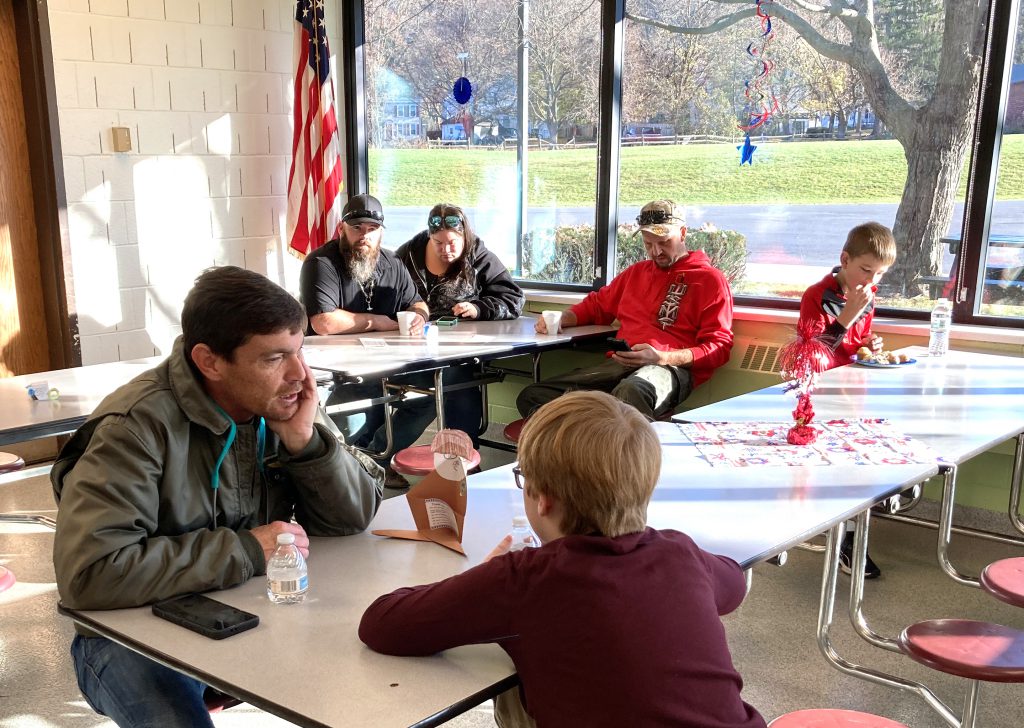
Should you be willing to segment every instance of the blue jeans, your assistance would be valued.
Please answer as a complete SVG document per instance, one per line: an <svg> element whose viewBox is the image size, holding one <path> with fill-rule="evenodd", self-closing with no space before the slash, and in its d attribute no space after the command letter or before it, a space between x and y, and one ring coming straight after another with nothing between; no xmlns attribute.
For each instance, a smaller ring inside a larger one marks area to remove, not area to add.
<svg viewBox="0 0 1024 728"><path fill-rule="evenodd" d="M203 698L206 685L181 673L161 665L106 638L76 635L70 648L80 691L96 712L106 716L123 728L214 728Z"/></svg>
<svg viewBox="0 0 1024 728"><path fill-rule="evenodd" d="M412 445L436 417L436 406L433 396L398 402L393 408L393 454ZM383 404L360 413L332 415L333 419L344 434L348 443L367 450L371 454L383 451L386 445ZM474 447L479 447L479 437L483 411L481 392L477 389L470 388L443 395L446 428L463 430L473 438ZM327 401L327 405L382 396L380 382L369 384L346 385L335 389ZM467 365L446 368L443 373L443 385L451 385L472 381L475 367ZM391 383L406 384L420 388L432 388L434 383L432 371L392 377Z"/></svg>

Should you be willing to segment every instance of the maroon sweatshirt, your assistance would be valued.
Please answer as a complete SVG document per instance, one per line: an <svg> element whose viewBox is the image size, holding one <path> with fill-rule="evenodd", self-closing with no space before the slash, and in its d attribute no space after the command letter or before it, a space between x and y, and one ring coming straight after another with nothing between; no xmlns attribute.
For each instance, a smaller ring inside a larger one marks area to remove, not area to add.
<svg viewBox="0 0 1024 728"><path fill-rule="evenodd" d="M377 599L363 615L358 636L374 650L392 655L430 655L457 645L496 642L511 656L520 677L524 705L540 726L672 726L676 728L764 728L765 720L741 699L742 680L733 666L720 616L737 608L746 593L742 571L733 560L701 551L685 533L650 529L612 539L601 536L566 536L538 548L509 553L436 584L401 589Z"/></svg>
<svg viewBox="0 0 1024 728"><path fill-rule="evenodd" d="M571 307L579 324L610 324L617 318L622 324L618 335L629 344L647 343L662 351L690 348L694 358L691 368L694 387L709 379L714 369L728 361L733 341L732 327L733 307L731 291L723 273L712 266L704 251L694 250L667 269L660 268L651 260L642 261L628 267L606 286L589 294L579 303Z"/></svg>

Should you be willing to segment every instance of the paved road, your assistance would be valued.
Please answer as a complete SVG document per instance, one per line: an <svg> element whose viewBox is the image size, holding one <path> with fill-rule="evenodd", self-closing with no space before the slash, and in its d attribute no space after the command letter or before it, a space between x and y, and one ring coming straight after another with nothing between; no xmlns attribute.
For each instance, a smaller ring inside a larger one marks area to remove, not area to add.
<svg viewBox="0 0 1024 728"><path fill-rule="evenodd" d="M848 230L861 222L873 220L892 226L898 205L888 204L768 205L688 206L686 215L690 227L698 227L706 222L743 233L747 237L748 263L755 266L766 265L804 266L817 268L835 265ZM515 218L512 201L494 200L491 206L469 207L467 212L480 237L509 264L515 261ZM426 208L386 208L386 247L395 248L425 226ZM593 223L593 208L575 207L558 209L530 208L530 227L539 228ZM1024 229L1024 201L997 202L991 233L1021 234ZM960 231L963 205L957 203L950 230L954 235ZM632 221L638 213L637 207L620 208L620 221ZM947 266L952 263L952 256L947 252Z"/></svg>

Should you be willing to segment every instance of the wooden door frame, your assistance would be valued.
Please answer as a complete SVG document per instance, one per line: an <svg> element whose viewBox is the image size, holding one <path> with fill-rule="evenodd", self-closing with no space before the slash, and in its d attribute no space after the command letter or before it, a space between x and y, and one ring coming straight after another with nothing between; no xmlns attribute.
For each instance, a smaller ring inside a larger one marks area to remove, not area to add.
<svg viewBox="0 0 1024 728"><path fill-rule="evenodd" d="M31 178L44 314L49 335L47 341L51 370L81 365L81 351L76 339L77 315L69 311L69 284L65 277L65 260L70 265L70 243L67 220L67 205L55 88L53 58L46 0L12 0L18 43L18 54Z"/></svg>

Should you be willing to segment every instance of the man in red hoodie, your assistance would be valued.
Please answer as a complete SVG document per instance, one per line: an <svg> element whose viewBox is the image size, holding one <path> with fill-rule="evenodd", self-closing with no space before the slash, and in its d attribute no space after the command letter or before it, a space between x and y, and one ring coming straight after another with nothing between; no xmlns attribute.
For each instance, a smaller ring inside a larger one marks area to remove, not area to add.
<svg viewBox="0 0 1024 728"><path fill-rule="evenodd" d="M630 404L652 420L677 408L696 386L709 379L714 369L727 362L732 345L732 295L727 281L702 250L687 251L685 243L686 228L682 208L669 200L657 200L644 205L637 220L649 259L635 264L623 271L610 283L562 313L561 327L620 322L619 336L629 344L630 351L610 352L608 360L596 366L582 368L526 387L517 398L517 407L524 417L569 390L590 389L605 391ZM535 327L539 334L549 333L542 318Z"/></svg>

